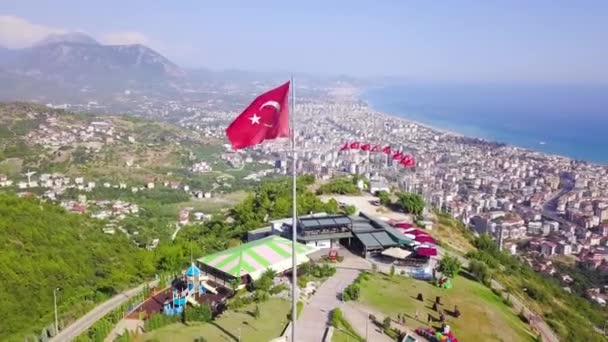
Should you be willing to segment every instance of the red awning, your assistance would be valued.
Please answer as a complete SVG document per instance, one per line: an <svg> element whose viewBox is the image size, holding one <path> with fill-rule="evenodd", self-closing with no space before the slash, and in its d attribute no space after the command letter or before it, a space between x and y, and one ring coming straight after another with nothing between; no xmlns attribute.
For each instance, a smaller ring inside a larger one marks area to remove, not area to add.
<svg viewBox="0 0 608 342"><path fill-rule="evenodd" d="M417 235L415 236L422 235L431 236L426 232L420 229L416 228L405 229L405 233L410 234Z"/></svg>
<svg viewBox="0 0 608 342"><path fill-rule="evenodd" d="M394 223L391 223L391 225L397 228L408 229L413 227L413 224L405 222L398 222Z"/></svg>
<svg viewBox="0 0 608 342"><path fill-rule="evenodd" d="M415 240L422 243L429 243L436 244L436 242L431 236L423 234L418 234L420 235L416 235Z"/></svg>
<svg viewBox="0 0 608 342"><path fill-rule="evenodd" d="M435 256L437 255L437 251L435 248L425 247L420 247L416 249L416 254L420 256L427 256L425 257Z"/></svg>

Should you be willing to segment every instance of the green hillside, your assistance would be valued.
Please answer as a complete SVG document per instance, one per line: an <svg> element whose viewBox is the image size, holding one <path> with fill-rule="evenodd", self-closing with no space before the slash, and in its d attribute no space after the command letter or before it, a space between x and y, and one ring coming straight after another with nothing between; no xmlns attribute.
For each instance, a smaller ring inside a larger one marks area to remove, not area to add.
<svg viewBox="0 0 608 342"><path fill-rule="evenodd" d="M58 297L60 316L62 320L81 315L96 302L105 299L130 285L140 283L142 279L153 274L154 262L146 252L135 248L124 235L109 236L103 234L97 224L85 217L67 213L58 206L42 203L32 199L23 199L12 195L0 194L0 282L0 340L5 341L9 340L22 341L25 336L33 334L39 335L42 327L53 324L53 288L61 288Z"/></svg>
<svg viewBox="0 0 608 342"><path fill-rule="evenodd" d="M608 310L582 297L582 293L568 293L557 279L545 274L534 271L528 264L504 251L499 251L498 247L489 236L485 235L475 238L469 233L464 225L444 213L437 213L438 229L432 231L433 236L437 237L445 248L459 254L467 250L466 257L470 260L475 260L485 265L487 279L480 280L487 283L491 279L497 280L506 288L505 292L518 297L537 314L542 317L560 338L565 341L604 341L605 337L599 333L608 317ZM586 279L581 275L571 287L576 288L584 285ZM570 269L562 269L567 275L576 269L571 265Z"/></svg>

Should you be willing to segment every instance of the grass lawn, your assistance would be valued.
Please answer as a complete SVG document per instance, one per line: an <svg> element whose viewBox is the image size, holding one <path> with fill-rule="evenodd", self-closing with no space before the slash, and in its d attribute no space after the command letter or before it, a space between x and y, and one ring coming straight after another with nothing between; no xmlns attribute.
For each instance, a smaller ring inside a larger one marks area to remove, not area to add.
<svg viewBox="0 0 608 342"><path fill-rule="evenodd" d="M438 319L440 315L431 309L436 296L441 296L441 308L444 312L453 310L456 304L462 315L457 319L445 313L446 320L460 341L532 341L534 337L528 326L521 321L513 310L502 302L500 298L484 285L460 276L454 279L452 289L440 289L430 283L400 276L391 277L381 274L371 275L370 280L362 282L360 302L385 314L389 314L396 319L397 314L406 314L406 326L415 328L426 324L428 314ZM413 316L418 309L420 322L415 322ZM418 293L423 293L424 303L416 299ZM441 324L432 323L435 327Z"/></svg>
<svg viewBox="0 0 608 342"><path fill-rule="evenodd" d="M287 323L287 314L290 308L290 303L285 300L272 298L265 302L259 305L261 316L256 320L252 314L255 304L250 305L236 311L226 311L221 317L210 323L198 323L187 326L180 323L170 325L146 334L138 338L137 341L149 341L154 340L158 341L185 342L192 342L195 338L203 337L208 341L218 342L223 341L238 341L240 328L241 341L245 342L250 341L269 341L277 337L281 334Z"/></svg>
<svg viewBox="0 0 608 342"><path fill-rule="evenodd" d="M354 329L349 321L348 321L343 317L338 321L338 326L334 326L334 330L331 341L334 342L359 342L364 340Z"/></svg>

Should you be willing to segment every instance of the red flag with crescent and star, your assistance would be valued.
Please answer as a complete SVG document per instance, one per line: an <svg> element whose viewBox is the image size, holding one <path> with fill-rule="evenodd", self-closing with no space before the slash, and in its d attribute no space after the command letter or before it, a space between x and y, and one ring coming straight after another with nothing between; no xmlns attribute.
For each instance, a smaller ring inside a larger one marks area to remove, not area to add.
<svg viewBox="0 0 608 342"><path fill-rule="evenodd" d="M391 152L391 150L390 145L385 146L382 150L382 153L386 154L390 154Z"/></svg>
<svg viewBox="0 0 608 342"><path fill-rule="evenodd" d="M349 144L350 149L359 149L360 147L360 142L352 142L351 144L350 142L350 146Z"/></svg>
<svg viewBox="0 0 608 342"><path fill-rule="evenodd" d="M378 152L380 149L380 145L374 145L371 149L370 151L373 152Z"/></svg>
<svg viewBox="0 0 608 342"><path fill-rule="evenodd" d="M367 143L362 145L361 145L360 149L363 151L369 151L371 149L371 145Z"/></svg>
<svg viewBox="0 0 608 342"><path fill-rule="evenodd" d="M401 151L397 151L397 152L393 154L392 159L395 160L400 160L404 155Z"/></svg>
<svg viewBox="0 0 608 342"><path fill-rule="evenodd" d="M339 151L343 151L348 149L349 147L349 143L345 143L339 150Z"/></svg>
<svg viewBox="0 0 608 342"><path fill-rule="evenodd" d="M289 100L288 102L290 82L289 81L276 88L270 90L260 95L230 124L226 130L226 134L232 145L233 149L237 150L262 143L265 140L275 139L281 137L290 137L289 118Z"/></svg>

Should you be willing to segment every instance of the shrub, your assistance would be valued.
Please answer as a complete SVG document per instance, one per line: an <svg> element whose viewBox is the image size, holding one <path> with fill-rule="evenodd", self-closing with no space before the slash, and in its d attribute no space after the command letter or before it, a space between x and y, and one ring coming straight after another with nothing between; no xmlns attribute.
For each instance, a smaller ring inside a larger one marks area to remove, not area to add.
<svg viewBox="0 0 608 342"><path fill-rule="evenodd" d="M253 300L257 303L263 302L267 301L269 297L269 293L265 291L259 290L254 291Z"/></svg>
<svg viewBox="0 0 608 342"><path fill-rule="evenodd" d="M391 265L390 271L390 275L392 278L395 274L395 266L393 265Z"/></svg>
<svg viewBox="0 0 608 342"><path fill-rule="evenodd" d="M254 318L258 319L260 316L261 315L260 310L258 305L256 304L254 308L253 314Z"/></svg>
<svg viewBox="0 0 608 342"><path fill-rule="evenodd" d="M182 318L178 315L174 316L168 316L161 313L154 313L149 319L145 321L144 326L144 330L149 332L150 331L161 328L165 326L179 321Z"/></svg>
<svg viewBox="0 0 608 342"><path fill-rule="evenodd" d="M383 321L382 324L383 329L386 330L390 330L391 326L391 322L392 322L390 317L388 316L386 316Z"/></svg>
<svg viewBox="0 0 608 342"><path fill-rule="evenodd" d="M297 283L298 287L303 288L305 288L309 280L307 276L300 276L299 278L298 276Z"/></svg>
<svg viewBox="0 0 608 342"><path fill-rule="evenodd" d="M490 277L491 277L491 272L487 264L482 261L474 259L470 261L469 266L469 270L476 278L482 282L488 282Z"/></svg>
<svg viewBox="0 0 608 342"><path fill-rule="evenodd" d="M269 294L271 295L275 295L287 290L289 290L289 287L285 284L280 284L273 287L269 290Z"/></svg>
<svg viewBox="0 0 608 342"><path fill-rule="evenodd" d="M185 320L188 321L205 322L209 322L213 319L213 314L211 308L208 304L203 304L196 307L186 307L185 312Z"/></svg>
<svg viewBox="0 0 608 342"><path fill-rule="evenodd" d="M253 303L255 297L251 296L246 296L248 297L238 297L233 299L229 301L227 306L228 308L233 310L238 309L249 304Z"/></svg>
<svg viewBox="0 0 608 342"><path fill-rule="evenodd" d="M360 288L358 284L354 283L345 288L342 294L342 297L343 301L357 301L360 295Z"/></svg>
<svg viewBox="0 0 608 342"><path fill-rule="evenodd" d="M389 328L387 329L383 329L383 332L393 340L396 341L398 340L400 336L400 332L395 329Z"/></svg>

